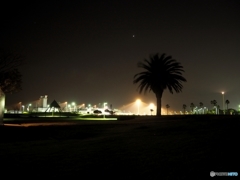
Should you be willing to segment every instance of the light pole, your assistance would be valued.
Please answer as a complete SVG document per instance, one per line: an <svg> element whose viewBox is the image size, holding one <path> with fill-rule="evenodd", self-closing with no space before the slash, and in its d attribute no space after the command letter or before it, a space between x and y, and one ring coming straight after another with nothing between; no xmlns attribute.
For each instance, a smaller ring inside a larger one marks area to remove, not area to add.
<svg viewBox="0 0 240 180"><path fill-rule="evenodd" d="M22 102L19 102L19 110L18 111L21 111L22 106ZM19 113L20 112L18 112L18 113Z"/></svg>
<svg viewBox="0 0 240 180"><path fill-rule="evenodd" d="M138 110L137 112L139 112L137 113L139 116L140 111L139 113L140 102L141 102L140 99L137 99L136 102Z"/></svg>
<svg viewBox="0 0 240 180"><path fill-rule="evenodd" d="M65 102L66 106L65 104L65 112L67 112L67 104L68 106L67 102Z"/></svg>
<svg viewBox="0 0 240 180"><path fill-rule="evenodd" d="M222 92L223 103L222 101L223 105L222 109L223 107L223 113L225 114L224 99L224 92Z"/></svg>
<svg viewBox="0 0 240 180"><path fill-rule="evenodd" d="M103 103L103 114L104 116L103 116L105 120L105 106L107 103L105 103L107 102Z"/></svg>
<svg viewBox="0 0 240 180"><path fill-rule="evenodd" d="M31 104L29 104L27 109L29 113L30 109Z"/></svg>
<svg viewBox="0 0 240 180"><path fill-rule="evenodd" d="M75 110L75 102L72 102L73 110L74 112Z"/></svg>

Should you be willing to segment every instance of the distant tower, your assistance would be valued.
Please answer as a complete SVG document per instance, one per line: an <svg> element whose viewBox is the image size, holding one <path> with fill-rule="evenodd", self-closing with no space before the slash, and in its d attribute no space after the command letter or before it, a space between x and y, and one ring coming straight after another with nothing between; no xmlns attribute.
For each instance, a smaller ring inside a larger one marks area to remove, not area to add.
<svg viewBox="0 0 240 180"><path fill-rule="evenodd" d="M43 96L40 96L38 104L38 107L43 107Z"/></svg>
<svg viewBox="0 0 240 180"><path fill-rule="evenodd" d="M47 96L46 94L43 98L43 108L47 108Z"/></svg>

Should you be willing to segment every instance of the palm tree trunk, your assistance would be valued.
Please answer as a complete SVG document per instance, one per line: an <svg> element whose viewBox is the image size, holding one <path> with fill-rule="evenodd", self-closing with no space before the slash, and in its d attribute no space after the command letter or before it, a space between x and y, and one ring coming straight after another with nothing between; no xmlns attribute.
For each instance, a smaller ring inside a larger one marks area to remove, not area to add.
<svg viewBox="0 0 240 180"><path fill-rule="evenodd" d="M3 91L2 91L0 87L0 126L3 125L3 121L5 108L5 95Z"/></svg>
<svg viewBox="0 0 240 180"><path fill-rule="evenodd" d="M156 116L161 116L161 100L163 92L162 90L161 92L157 93L156 94L157 103L156 112Z"/></svg>

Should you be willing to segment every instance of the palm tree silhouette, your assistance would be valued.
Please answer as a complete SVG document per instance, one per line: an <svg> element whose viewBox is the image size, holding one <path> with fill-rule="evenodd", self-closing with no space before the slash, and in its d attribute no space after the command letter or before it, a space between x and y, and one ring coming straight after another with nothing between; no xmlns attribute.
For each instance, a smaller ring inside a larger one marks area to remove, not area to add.
<svg viewBox="0 0 240 180"><path fill-rule="evenodd" d="M183 71L184 73L183 67L180 63L175 60L170 56L167 56L163 53L160 57L158 53L157 54L150 56L150 60L144 59L144 62L139 62L138 65L139 68L143 68L145 71L135 74L133 83L135 84L139 83L138 89L140 94L144 91L144 93L152 91L156 95L157 103L157 109L156 115L159 116L161 115L161 101L164 90L168 89L170 93L174 94L173 93L174 90L177 93L181 92L183 87L181 82L185 82L187 81L182 75Z"/></svg>
<svg viewBox="0 0 240 180"><path fill-rule="evenodd" d="M217 113L217 109L218 109L217 105L217 101L216 100L212 100L211 103L212 104L213 104L216 110L216 115Z"/></svg>
<svg viewBox="0 0 240 180"><path fill-rule="evenodd" d="M227 111L228 109L228 105L230 102L231 101L227 100L225 102L227 105Z"/></svg>
<svg viewBox="0 0 240 180"><path fill-rule="evenodd" d="M185 114L186 109L187 105L185 104L183 104L184 114Z"/></svg>
<svg viewBox="0 0 240 180"><path fill-rule="evenodd" d="M168 110L170 107L170 105L168 103L166 106L167 112L167 116L168 114Z"/></svg>
<svg viewBox="0 0 240 180"><path fill-rule="evenodd" d="M190 105L192 113L193 115L193 108L195 107L194 103L191 103Z"/></svg>
<svg viewBox="0 0 240 180"><path fill-rule="evenodd" d="M216 100L212 100L211 103L212 104L215 106L217 105L217 101Z"/></svg>

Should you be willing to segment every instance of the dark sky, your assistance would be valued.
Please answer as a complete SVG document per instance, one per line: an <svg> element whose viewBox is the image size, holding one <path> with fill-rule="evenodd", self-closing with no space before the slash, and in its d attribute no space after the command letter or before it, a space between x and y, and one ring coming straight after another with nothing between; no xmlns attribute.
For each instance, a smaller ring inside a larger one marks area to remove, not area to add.
<svg viewBox="0 0 240 180"><path fill-rule="evenodd" d="M19 102L26 104L33 102L43 95L48 95L48 102L51 103L54 99L59 102L75 102L79 104L95 104L107 102L117 108L130 103L139 98L146 103L157 103L153 92L139 95L137 88L133 83L133 76L142 70L136 66L151 54L157 53L170 55L182 64L185 71L184 76L188 82L183 84L183 92L171 95L167 90L163 93L162 105L170 104L170 109L180 111L185 103L189 108L190 102L198 106L201 101L206 107L211 107L210 101L215 99L222 108L222 91L226 91L224 98L230 101L229 107L236 109L240 101L240 84L238 79L240 75L240 4L239 0L180 0L114 1L102 1L80 0L78 1L50 1L46 3L42 1L16 3L12 1L7 2L1 14L1 23L0 46L21 53L26 56L26 64L19 69L23 75L23 90L19 93L7 95L5 104L9 105Z"/></svg>

